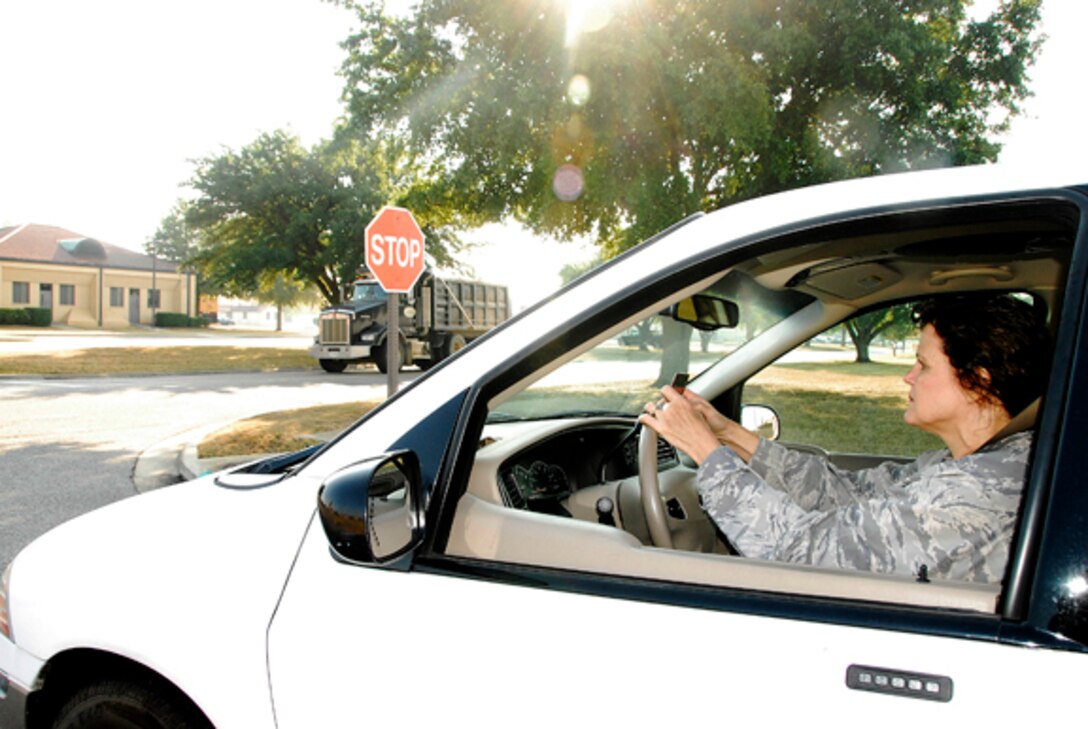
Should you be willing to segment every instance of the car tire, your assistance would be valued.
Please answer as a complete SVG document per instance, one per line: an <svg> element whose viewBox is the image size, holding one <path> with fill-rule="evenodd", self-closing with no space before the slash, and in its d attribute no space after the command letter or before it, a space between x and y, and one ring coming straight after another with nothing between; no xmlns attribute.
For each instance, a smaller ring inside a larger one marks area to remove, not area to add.
<svg viewBox="0 0 1088 729"><path fill-rule="evenodd" d="M144 729L211 729L211 725L198 709L169 687L160 687L153 684L116 679L104 679L87 685L77 690L61 707L52 729L117 729L121 728Z"/></svg>

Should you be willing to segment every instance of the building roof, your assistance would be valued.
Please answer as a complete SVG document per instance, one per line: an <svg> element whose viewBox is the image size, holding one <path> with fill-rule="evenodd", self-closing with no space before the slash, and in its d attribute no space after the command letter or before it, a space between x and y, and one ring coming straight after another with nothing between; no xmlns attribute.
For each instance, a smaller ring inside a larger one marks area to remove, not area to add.
<svg viewBox="0 0 1088 729"><path fill-rule="evenodd" d="M106 243L69 230L53 226L30 224L0 228L0 260L8 260L63 265L86 266L168 272L176 272L177 264L161 258L153 260L151 256Z"/></svg>

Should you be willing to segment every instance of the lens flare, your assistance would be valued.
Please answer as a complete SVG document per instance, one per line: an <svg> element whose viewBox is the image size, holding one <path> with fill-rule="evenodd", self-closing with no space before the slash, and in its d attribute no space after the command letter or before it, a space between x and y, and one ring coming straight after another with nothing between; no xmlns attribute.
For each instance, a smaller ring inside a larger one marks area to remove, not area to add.
<svg viewBox="0 0 1088 729"><path fill-rule="evenodd" d="M584 179L581 169L573 164L564 164L555 171L552 187L556 197L565 202L572 202L578 199L584 191Z"/></svg>
<svg viewBox="0 0 1088 729"><path fill-rule="evenodd" d="M572 105L579 107L584 106L590 99L591 92L589 79L581 74L577 74L571 79L568 85L567 93L568 99Z"/></svg>

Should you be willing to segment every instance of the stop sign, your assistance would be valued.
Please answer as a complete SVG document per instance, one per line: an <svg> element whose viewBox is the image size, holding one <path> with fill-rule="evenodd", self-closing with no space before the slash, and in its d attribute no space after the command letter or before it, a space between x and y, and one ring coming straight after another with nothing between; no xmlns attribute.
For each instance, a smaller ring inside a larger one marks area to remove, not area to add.
<svg viewBox="0 0 1088 729"><path fill-rule="evenodd" d="M365 229L365 259L367 268L376 278L387 293L409 293L424 269L424 236L410 211L402 208L386 206L374 218Z"/></svg>

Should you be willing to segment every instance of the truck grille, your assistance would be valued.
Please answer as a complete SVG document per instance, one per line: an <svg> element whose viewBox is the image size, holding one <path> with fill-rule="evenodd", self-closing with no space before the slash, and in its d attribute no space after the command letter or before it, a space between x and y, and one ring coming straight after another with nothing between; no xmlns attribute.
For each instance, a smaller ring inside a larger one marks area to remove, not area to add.
<svg viewBox="0 0 1088 729"><path fill-rule="evenodd" d="M343 315L328 315L322 317L320 321L320 340L321 344L334 344L345 345L349 344L350 328L351 317Z"/></svg>

